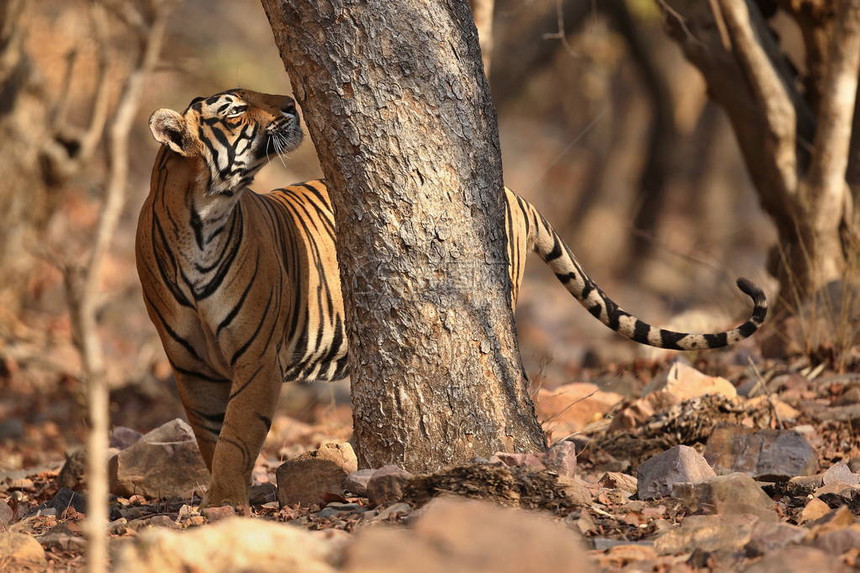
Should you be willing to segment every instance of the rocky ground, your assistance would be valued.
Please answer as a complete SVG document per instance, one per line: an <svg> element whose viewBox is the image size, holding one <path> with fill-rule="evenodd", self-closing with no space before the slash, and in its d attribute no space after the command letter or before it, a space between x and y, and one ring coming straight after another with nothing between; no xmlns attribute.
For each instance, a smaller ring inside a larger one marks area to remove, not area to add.
<svg viewBox="0 0 860 573"><path fill-rule="evenodd" d="M416 571L686 571L705 570L766 572L847 571L860 568L860 374L840 374L806 360L750 362L743 350L709 357L707 362L638 362L592 375L590 381L536 391L538 412L553 446L543 455L505 453L430 475L414 475L394 467L358 471L351 446L348 408L333 403L303 421L284 414L277 418L256 467L250 507L199 509L199 492L208 479L188 425L178 418L144 434L125 426L114 427L111 439L111 554L115 571ZM63 464L50 462L46 452L65 442L63 428L41 425L37 431L6 421L3 456L25 456L24 469L0 471L0 571L74 571L83 567L86 485L81 452L71 453Z"/></svg>

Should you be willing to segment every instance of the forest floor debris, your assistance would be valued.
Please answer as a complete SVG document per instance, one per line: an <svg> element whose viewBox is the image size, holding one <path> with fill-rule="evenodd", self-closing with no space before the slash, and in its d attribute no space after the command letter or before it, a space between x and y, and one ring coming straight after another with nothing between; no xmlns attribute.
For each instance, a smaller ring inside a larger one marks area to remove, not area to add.
<svg viewBox="0 0 860 573"><path fill-rule="evenodd" d="M185 535L217 536L243 514L269 528L275 540L286 524L315 533L310 544L321 547L322 561L306 560L321 571L361 571L376 566L370 556L391 539L436 563L437 568L467 556L456 545L439 552L421 524L448 521L451 528L491 528L487 520L501 520L496 536L503 544L505 519L495 511L510 511L526 524L536 515L554 531L526 553L539 563L546 553L572 551L594 571L689 570L798 571L825 563L835 571L860 566L860 447L856 419L826 415L829 409L854 406L860 375L814 372L775 361L762 377L727 360L695 364L715 377L691 373L692 365L634 366L642 389L655 378L702 380L708 387L717 376L742 390L733 397L725 392L673 397L662 381L643 398L634 394L588 413L575 434L562 436L546 454L498 453L488 459L426 475L414 475L395 467L357 471L349 443L348 417L339 404L277 414L253 474L250 507L200 508L198 495L174 493L172 500L137 486L133 491L115 489L111 505L111 549L116 571L127 555L149 564L138 541L156 536L159 542L187 548ZM74 433L58 431L69 420L23 422L23 437L0 441L0 530L30 541L0 544L0 563L51 571L73 571L83 569L86 482ZM183 423L176 421L132 428L116 426L112 435L113 455L146 461L150 454L135 454L149 443L193 444ZM276 485L286 468L304 459L338 466L337 482L315 493L315 500L286 499ZM650 459L668 456L680 464L679 451L698 462L702 471L670 480L668 476L649 478ZM427 509L449 496L475 499L441 519ZM561 428L553 417L566 410L556 391L542 421L548 430ZM200 461L171 456L170 463L177 472L193 474ZM662 479L665 486L646 494L642 484L647 479ZM558 535L568 535L569 549L546 545ZM486 554L480 566L497 567L497 555ZM571 400L588 399L588 392L575 392ZM788 552L797 558L788 564L781 556ZM380 523L396 528L378 533ZM291 529L285 535L305 539ZM140 401L124 396L131 405ZM410 557L398 551L397 559Z"/></svg>

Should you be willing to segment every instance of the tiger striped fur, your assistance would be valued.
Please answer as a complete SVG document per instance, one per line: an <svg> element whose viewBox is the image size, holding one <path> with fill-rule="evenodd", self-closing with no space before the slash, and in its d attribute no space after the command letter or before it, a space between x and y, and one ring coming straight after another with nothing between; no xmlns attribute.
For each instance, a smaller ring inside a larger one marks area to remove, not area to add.
<svg viewBox="0 0 860 573"><path fill-rule="evenodd" d="M303 139L297 112L292 98L232 89L209 98L196 98L183 113L162 109L151 115L150 128L161 147L152 174L150 192L140 212L136 244L136 260L148 313L157 330L175 374L179 394L212 477L204 504L246 503L251 471L270 426L282 381L336 380L347 376L347 343L331 201L324 181L310 181L259 195L246 188L271 154L293 151ZM587 276L567 246L535 208L510 190L505 189L509 265L513 304L517 298L529 250L538 253L572 295L603 323L628 339L658 347L685 350L724 347L752 334L766 317L766 299L750 281L738 280L739 287L754 300L752 317L736 329L712 334L677 333L653 327L624 312Z"/></svg>

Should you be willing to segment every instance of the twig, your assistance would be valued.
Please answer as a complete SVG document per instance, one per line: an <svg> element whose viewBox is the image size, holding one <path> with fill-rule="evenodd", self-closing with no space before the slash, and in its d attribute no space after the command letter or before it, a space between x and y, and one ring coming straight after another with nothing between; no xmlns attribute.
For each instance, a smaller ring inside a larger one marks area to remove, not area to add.
<svg viewBox="0 0 860 573"><path fill-rule="evenodd" d="M784 429L784 424L778 411L773 401L773 397L771 392L751 357L746 357L757 378L757 386L760 386L764 391L767 397L768 404L780 430Z"/></svg>
<svg viewBox="0 0 860 573"><path fill-rule="evenodd" d="M153 19L145 33L140 39L141 45L137 60L126 80L118 103L113 115L106 145L108 172L104 204L98 221L94 244L86 265L82 270L70 270L66 275L66 284L74 330L83 365L83 376L86 382L90 424L87 453L88 493L87 521L86 525L88 545L87 566L88 573L103 573L107 567L107 527L108 523L107 500L108 496L106 458L108 442L108 390L104 370L102 348L98 335L96 318L98 285L104 260L117 226L125 200L125 190L128 172L128 139L135 114L139 106L145 78L154 68L160 53L169 9L167 1L154 4ZM96 3L93 11L103 27L107 25L103 8Z"/></svg>
<svg viewBox="0 0 860 573"><path fill-rule="evenodd" d="M780 184L785 194L790 196L796 193L798 180L796 146L796 125L797 115L786 85L786 79L780 76L765 46L765 42L768 32L757 25L751 13L751 8L745 0L719 0L722 18L732 38L734 51L749 83L757 105L765 118L773 148L774 161L781 179Z"/></svg>
<svg viewBox="0 0 860 573"><path fill-rule="evenodd" d="M848 191L845 177L847 168L853 117L858 86L858 70L860 66L860 0L844 0L836 5L842 7L833 24L829 54L829 61L822 84L822 97L818 115L819 119L808 178L811 204L819 206L814 213L817 224L826 227L841 216L842 199Z"/></svg>
<svg viewBox="0 0 860 573"><path fill-rule="evenodd" d="M556 11L557 31L554 33L548 33L543 36L543 39L555 39L559 40L564 48L571 56L578 57L579 55L572 47L567 39L567 35L565 30L563 8L563 0L556 0Z"/></svg>

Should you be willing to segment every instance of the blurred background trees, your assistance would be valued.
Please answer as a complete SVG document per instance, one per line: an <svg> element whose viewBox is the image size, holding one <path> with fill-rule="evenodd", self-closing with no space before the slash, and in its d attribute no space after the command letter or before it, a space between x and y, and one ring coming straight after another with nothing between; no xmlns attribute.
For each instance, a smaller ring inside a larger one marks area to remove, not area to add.
<svg viewBox="0 0 860 573"><path fill-rule="evenodd" d="M734 292L734 277L743 275L763 284L772 298L780 285L765 272L770 250L788 236L760 206L761 180L747 165L756 146L735 133L743 123L719 97L710 71L703 72L683 39L699 33L695 14L712 15L724 2L624 0L494 0L491 86L498 113L506 184L537 205L568 240L588 270L623 306L652 322L696 330L721 327L744 314L746 301ZM78 417L74 400L62 398L78 389L82 365L73 345L61 268L89 252L106 183L105 129L140 46L116 12L110 16L118 22L100 40L86 0L0 0L0 131L3 135L0 233L0 414L18 416L16 396L32 394L43 423ZM162 58L147 79L130 135L129 196L102 270L96 316L104 346L106 375L113 386L112 411L125 424L143 430L178 414L167 364L143 308L133 264L133 230L156 151L145 121L155 107L184 108L192 98L237 86L288 94L289 84L258 0L183 0L168 19ZM559 287L552 274L536 260L530 265L516 318L526 367L535 382L550 387L570 380L585 367L598 367L640 356L641 349L615 339ZM785 99L798 111L795 142L787 148L796 158L798 181L809 180L815 125L827 85L825 47L839 18L814 10L843 3L783 0L769 4L744 2L759 33L779 48L767 48L772 67L792 86ZM260 191L321 175L310 142L284 163L275 162L261 173L254 187ZM737 72L725 93L749 94L751 82L716 26L711 55L721 54ZM856 144L849 145L848 182L856 188L860 171ZM760 104L748 105L750 132L767 117ZM849 344L857 329L846 310ZM845 273L857 268L845 250ZM785 333L764 332L750 344ZM11 453L0 464L21 465ZM847 218L840 228L840 242L850 226ZM683 8L695 4L699 12L684 14ZM107 62L102 47L114 56Z"/></svg>

